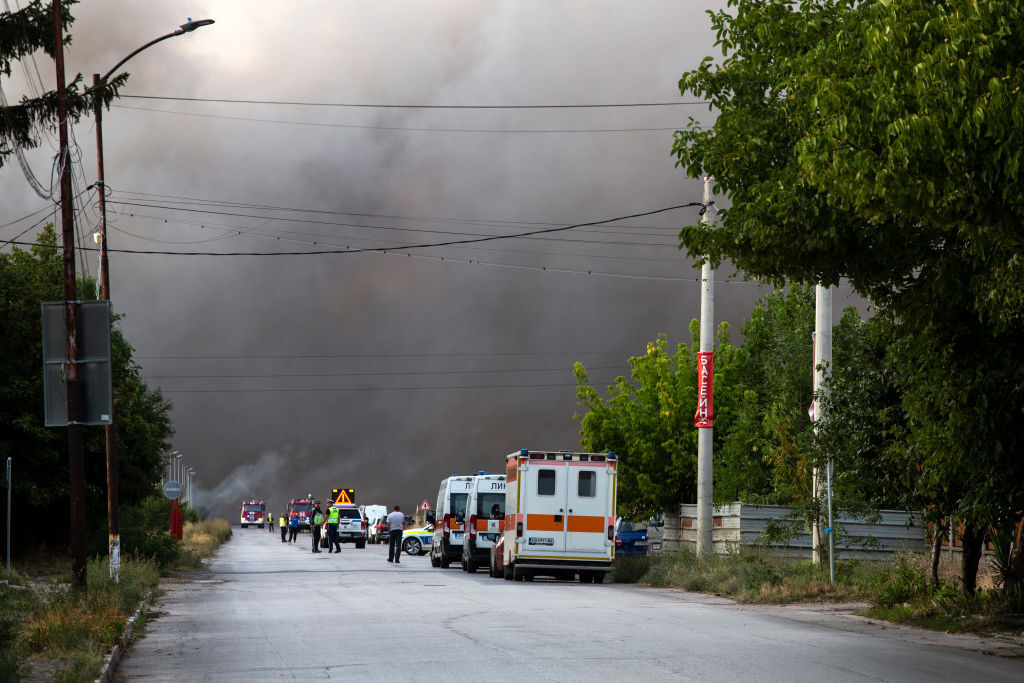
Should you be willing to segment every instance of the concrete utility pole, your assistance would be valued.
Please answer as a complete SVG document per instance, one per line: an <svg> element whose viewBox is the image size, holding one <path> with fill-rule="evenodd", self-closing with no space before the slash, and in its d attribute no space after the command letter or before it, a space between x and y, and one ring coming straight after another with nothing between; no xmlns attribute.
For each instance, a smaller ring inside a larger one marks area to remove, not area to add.
<svg viewBox="0 0 1024 683"><path fill-rule="evenodd" d="M710 400L709 396L707 420L700 420L702 403L698 403L698 413L696 421L698 425L697 494L697 537L696 551L699 557L713 552L712 534L713 518L712 492L713 488L712 458L713 452L713 429L711 425ZM701 277L700 359L698 363L698 374L702 371L701 361L705 358L703 354L713 354L714 346L714 313L713 308L714 286L714 272L707 260L702 266ZM706 226L710 221L712 186L715 178L708 176L704 178L703 204L704 208L702 221ZM706 384L699 380L702 395ZM704 396L699 396L699 402L703 400ZM710 383L707 387L710 391Z"/></svg>
<svg viewBox="0 0 1024 683"><path fill-rule="evenodd" d="M84 490L84 449L83 426L80 420L80 391L77 332L77 288L74 257L75 234L72 201L71 161L68 144L67 115L61 2L54 2L53 7L55 34L55 56L59 138L58 167L60 171L60 186L65 297L66 355L66 383L70 493L70 547L72 558L72 584L81 590L87 588L85 537L86 532Z"/></svg>
<svg viewBox="0 0 1024 683"><path fill-rule="evenodd" d="M819 285L815 289L815 328L813 361L814 365L813 389L816 396L819 391L828 391L825 383L831 371L832 355L832 292L830 288ZM832 535L831 480L831 459L826 470L826 492L828 511L828 525L830 568L833 548ZM820 517L816 516L812 531L812 560L815 565L820 565L821 560L820 536L821 532ZM817 502L823 497L821 472L815 467L812 475L813 497ZM824 416L816 398L813 403L812 420L817 431L817 424Z"/></svg>

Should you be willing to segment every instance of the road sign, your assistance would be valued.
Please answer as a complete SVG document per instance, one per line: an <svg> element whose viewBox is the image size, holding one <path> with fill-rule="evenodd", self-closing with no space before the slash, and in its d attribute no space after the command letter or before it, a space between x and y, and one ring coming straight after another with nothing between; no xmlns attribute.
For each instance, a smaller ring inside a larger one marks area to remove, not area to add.
<svg viewBox="0 0 1024 683"><path fill-rule="evenodd" d="M354 489L333 489L332 494L335 505L354 505L355 492Z"/></svg>
<svg viewBox="0 0 1024 683"><path fill-rule="evenodd" d="M420 505L418 509L421 510L428 511L432 509L427 500L428 499L424 499L424 500Z"/></svg>
<svg viewBox="0 0 1024 683"><path fill-rule="evenodd" d="M166 497L173 500L180 498L183 491L182 484L174 480L168 480L163 486L163 492Z"/></svg>

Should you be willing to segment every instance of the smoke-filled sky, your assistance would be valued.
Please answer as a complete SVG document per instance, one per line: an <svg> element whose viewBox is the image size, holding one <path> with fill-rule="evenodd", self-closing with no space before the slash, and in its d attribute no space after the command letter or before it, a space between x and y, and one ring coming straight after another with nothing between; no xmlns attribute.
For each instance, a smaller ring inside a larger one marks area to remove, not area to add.
<svg viewBox="0 0 1024 683"><path fill-rule="evenodd" d="M701 200L702 187L673 166L672 133L692 117L710 121L708 108L678 92L678 78L715 50L705 10L724 7L724 1L506 0L349 2L263 1L89 0L75 7L66 73L104 73L132 50L191 18L215 18L216 24L153 46L125 65L131 79L103 120L113 306L148 381L173 402L174 448L197 473L195 502L231 520L242 498L264 498L276 514L293 497L353 486L359 503L412 506L435 498L439 479L453 473L500 469L505 455L520 448L579 449L572 362L583 361L596 385L606 385L661 332L677 344L699 313L699 273L677 248L677 230L697 219L694 207L530 237L417 249L411 246L520 233L645 213ZM49 202L36 196L13 157L0 171L0 226L39 208L44 212L0 229L0 241L11 239L43 217ZM96 179L94 120L84 118L74 129L79 228L88 236L98 225L94 191L84 189ZM715 316L738 328L765 289L730 279L723 268L716 287ZM53 88L53 63L42 54L2 83L9 102L31 91L37 65L45 87ZM26 159L46 186L56 145L52 136ZM370 248L389 252L279 255ZM835 296L835 311L854 301L843 288ZM561 107L549 105L652 104L673 106ZM83 265L95 274L97 254L87 251Z"/></svg>

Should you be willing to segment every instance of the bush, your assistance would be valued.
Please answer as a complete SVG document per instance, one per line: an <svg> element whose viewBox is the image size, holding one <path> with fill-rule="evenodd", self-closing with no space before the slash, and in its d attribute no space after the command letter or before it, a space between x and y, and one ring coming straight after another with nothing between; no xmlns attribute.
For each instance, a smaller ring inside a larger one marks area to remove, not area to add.
<svg viewBox="0 0 1024 683"><path fill-rule="evenodd" d="M122 556L128 557L151 558L162 569L168 567L178 559L178 541L169 533L170 521L170 506L168 500L154 496L143 500L138 506L128 506L121 509L120 524L121 548Z"/></svg>
<svg viewBox="0 0 1024 683"><path fill-rule="evenodd" d="M924 596L931 595L926 575L920 566L920 558L910 555L898 554L889 564L884 571L877 575L874 584L876 592L873 602L881 607L890 608L898 605L910 603Z"/></svg>
<svg viewBox="0 0 1024 683"><path fill-rule="evenodd" d="M610 577L613 582L620 583L635 583L641 580L646 576L652 564L650 555L624 555L616 557Z"/></svg>

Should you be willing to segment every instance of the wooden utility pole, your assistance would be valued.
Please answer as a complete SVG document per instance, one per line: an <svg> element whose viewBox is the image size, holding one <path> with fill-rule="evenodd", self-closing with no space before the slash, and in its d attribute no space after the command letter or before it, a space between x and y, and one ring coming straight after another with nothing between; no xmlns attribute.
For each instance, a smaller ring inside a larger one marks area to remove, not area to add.
<svg viewBox="0 0 1024 683"><path fill-rule="evenodd" d="M66 385L70 490L70 547L72 558L72 584L83 591L87 586L85 540L84 461L84 441L83 426L80 420L80 390L77 333L77 295L74 246L75 237L72 198L71 162L68 143L67 117L61 1L53 2L55 41L55 52L59 139L58 167L60 171L60 193L61 205L66 341Z"/></svg>

